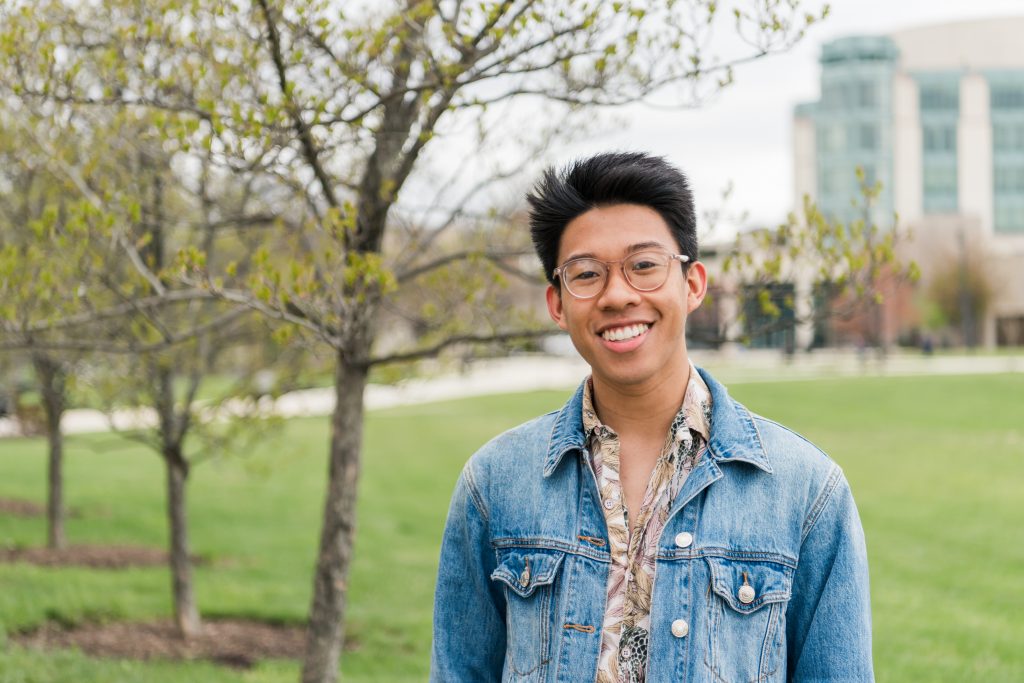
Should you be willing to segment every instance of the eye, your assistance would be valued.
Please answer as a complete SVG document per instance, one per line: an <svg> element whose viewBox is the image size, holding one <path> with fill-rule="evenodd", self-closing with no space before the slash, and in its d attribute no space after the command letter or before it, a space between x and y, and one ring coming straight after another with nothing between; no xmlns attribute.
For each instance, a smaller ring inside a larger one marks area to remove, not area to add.
<svg viewBox="0 0 1024 683"><path fill-rule="evenodd" d="M585 270L575 271L571 273L570 277L572 281L584 281L594 279L600 277L600 273L596 272L593 270Z"/></svg>
<svg viewBox="0 0 1024 683"><path fill-rule="evenodd" d="M582 260L569 263L565 265L565 272L568 279L572 282L586 282L594 280L598 280L604 276L604 269L602 264L591 259L582 259Z"/></svg>
<svg viewBox="0 0 1024 683"><path fill-rule="evenodd" d="M631 262L631 270L635 272L641 272L655 268L657 268L660 264L648 258L642 258Z"/></svg>

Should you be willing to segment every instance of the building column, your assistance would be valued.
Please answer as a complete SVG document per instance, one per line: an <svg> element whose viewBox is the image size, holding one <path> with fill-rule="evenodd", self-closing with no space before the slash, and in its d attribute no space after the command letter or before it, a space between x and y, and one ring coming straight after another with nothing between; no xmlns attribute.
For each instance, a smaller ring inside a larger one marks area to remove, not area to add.
<svg viewBox="0 0 1024 683"><path fill-rule="evenodd" d="M793 121L793 181L794 185L793 210L797 215L802 215L805 195L809 196L813 201L817 199L816 125L814 119L807 115L800 115L799 110Z"/></svg>
<svg viewBox="0 0 1024 683"><path fill-rule="evenodd" d="M988 83L981 74L968 73L960 80L960 116L958 125L957 146L958 205L960 214L978 217L984 238L993 234L994 216L992 133Z"/></svg>
<svg viewBox="0 0 1024 683"><path fill-rule="evenodd" d="M893 78L893 185L892 192L894 208L902 224L917 223L923 214L923 181L922 132L920 114L918 85L912 77L902 72Z"/></svg>

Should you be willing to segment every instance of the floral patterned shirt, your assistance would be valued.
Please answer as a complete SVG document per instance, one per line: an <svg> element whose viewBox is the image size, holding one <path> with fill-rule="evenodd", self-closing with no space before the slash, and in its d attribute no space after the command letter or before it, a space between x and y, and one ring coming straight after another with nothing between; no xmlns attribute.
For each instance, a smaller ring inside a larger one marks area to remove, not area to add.
<svg viewBox="0 0 1024 683"><path fill-rule="evenodd" d="M618 435L610 428L601 423L594 408L592 381L586 383L583 400L583 423L592 466L598 483L608 529L612 564L608 579L606 608L601 635L601 644L596 683L643 683L646 679L652 591L655 575L658 544L674 499L693 468L705 452L710 431L711 397L707 386L691 363L690 377L682 404L671 425L661 452L653 470L639 510L627 512L619 477L620 443ZM630 533L629 516L634 518L634 533Z"/></svg>

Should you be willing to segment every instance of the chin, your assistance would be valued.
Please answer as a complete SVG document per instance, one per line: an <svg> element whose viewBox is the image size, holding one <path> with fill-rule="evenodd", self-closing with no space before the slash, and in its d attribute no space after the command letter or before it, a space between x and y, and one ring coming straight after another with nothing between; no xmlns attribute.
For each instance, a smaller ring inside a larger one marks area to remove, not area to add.
<svg viewBox="0 0 1024 683"><path fill-rule="evenodd" d="M639 386L648 383L657 377L658 373L657 369L649 368L611 369L605 369L600 371L591 364L594 376L599 377L602 381L620 386Z"/></svg>

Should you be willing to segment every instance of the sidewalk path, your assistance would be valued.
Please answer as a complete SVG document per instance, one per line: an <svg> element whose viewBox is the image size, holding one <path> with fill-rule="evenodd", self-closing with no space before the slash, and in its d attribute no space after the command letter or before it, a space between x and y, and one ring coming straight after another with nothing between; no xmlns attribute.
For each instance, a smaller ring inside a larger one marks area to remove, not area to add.
<svg viewBox="0 0 1024 683"><path fill-rule="evenodd" d="M895 353L881 360L846 351L817 351L787 359L777 351L739 351L726 355L712 351L696 350L691 353L695 363L707 368L726 384L823 379L842 377L1024 373L1024 355L932 355ZM365 396L366 408L370 410L491 394L549 389L571 390L590 370L580 358L545 355L531 355L479 361L470 364L465 372L407 380L395 385L369 385ZM97 410L78 409L67 411L62 422L64 433L108 432L111 420L121 429L155 424L153 411L138 409L117 411L111 418ZM282 396L265 408L283 417L330 415L334 403L332 387L296 391ZM17 435L17 425L11 419L0 419L0 437Z"/></svg>

